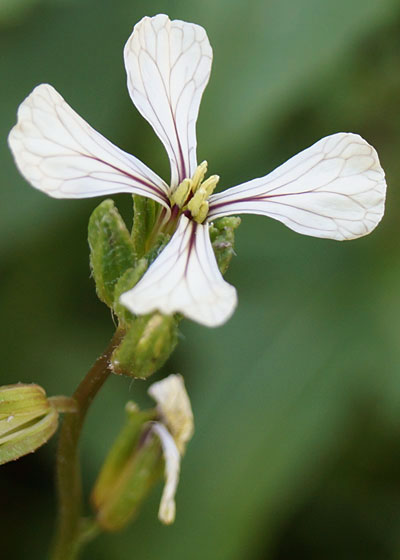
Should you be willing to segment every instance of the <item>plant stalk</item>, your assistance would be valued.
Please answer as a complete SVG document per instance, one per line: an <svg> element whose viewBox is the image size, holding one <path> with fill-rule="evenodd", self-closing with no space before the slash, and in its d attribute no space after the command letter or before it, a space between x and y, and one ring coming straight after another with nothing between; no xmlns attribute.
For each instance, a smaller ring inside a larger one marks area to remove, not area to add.
<svg viewBox="0 0 400 560"><path fill-rule="evenodd" d="M51 560L74 560L77 556L81 544L82 516L82 487L78 448L79 439L87 411L96 395L107 379L111 372L110 367L110 358L113 352L123 337L123 332L117 330L104 353L99 357L77 388L72 397L76 403L77 408L75 413L66 414L63 420L59 438L56 467L56 478L58 497L58 515L56 531L53 548L50 556Z"/></svg>

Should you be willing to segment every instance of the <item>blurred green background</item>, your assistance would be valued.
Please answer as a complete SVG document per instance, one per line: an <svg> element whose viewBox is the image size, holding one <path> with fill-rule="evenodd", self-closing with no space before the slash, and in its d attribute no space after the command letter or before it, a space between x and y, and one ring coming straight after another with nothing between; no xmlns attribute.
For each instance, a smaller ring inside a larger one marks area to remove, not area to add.
<svg viewBox="0 0 400 560"><path fill-rule="evenodd" d="M83 560L177 560L400 559L400 196L396 187L400 179L400 4L399 0L185 0L0 0L0 117L2 198L0 228L1 276L1 384L37 381L51 394L70 394L114 332L109 310L96 299L88 264L87 221L98 200L56 201L29 187L16 171L5 141L20 102L39 82L50 82L85 119L120 147L136 155L168 180L168 159L150 127L133 108L126 89L121 50L135 23L144 16L161 12L205 26L214 50L213 73L202 103L197 131L199 160L208 159L210 171L221 175L222 189L262 175L323 136L338 131L358 132L377 148L389 185L386 216L374 234L354 242L340 243L301 236L264 217L246 216L237 233L236 257L226 277L238 289L240 303L234 317L224 326L213 331L187 321L181 324L182 341L162 373L181 372L185 377L195 413L196 432L185 456L177 499L177 521L170 529L160 525L156 516L161 488L155 489L136 522L119 535L104 535L86 549ZM2 558L44 560L54 521L53 473L55 441L35 454L0 469L0 537ZM85 484L88 489L123 419L123 405L129 398L148 405L147 383L115 377L109 381L90 412L82 443ZM115 197L123 215L130 219L130 196Z"/></svg>

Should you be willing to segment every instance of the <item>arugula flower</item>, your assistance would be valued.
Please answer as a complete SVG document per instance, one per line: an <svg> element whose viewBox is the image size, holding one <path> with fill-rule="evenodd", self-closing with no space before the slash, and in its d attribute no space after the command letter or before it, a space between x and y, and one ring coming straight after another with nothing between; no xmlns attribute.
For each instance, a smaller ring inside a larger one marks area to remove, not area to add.
<svg viewBox="0 0 400 560"><path fill-rule="evenodd" d="M220 217L241 214L259 214L277 219L296 232L318 237L339 240L353 239L370 233L383 217L386 182L376 151L359 135L348 133L339 133L323 138L267 175L244 183L217 194L212 194L220 178L214 175L205 180L208 163L197 164L195 127L202 95L210 76L212 52L205 30L197 25L176 20L172 21L164 14L144 18L136 25L125 47L124 53L129 93L138 110L151 125L165 147L171 164L171 179L169 185L135 157L119 149L88 125L50 85L41 84L19 106L18 123L9 134L9 144L20 172L35 187L56 198L83 198L127 192L150 198L162 206L158 224L160 229L174 233L169 243L134 288L122 295L120 302L136 315L145 314L157 310L165 314L178 312L206 326L219 326L230 317L237 303L236 289L223 280L216 262L209 236L209 224Z"/></svg>

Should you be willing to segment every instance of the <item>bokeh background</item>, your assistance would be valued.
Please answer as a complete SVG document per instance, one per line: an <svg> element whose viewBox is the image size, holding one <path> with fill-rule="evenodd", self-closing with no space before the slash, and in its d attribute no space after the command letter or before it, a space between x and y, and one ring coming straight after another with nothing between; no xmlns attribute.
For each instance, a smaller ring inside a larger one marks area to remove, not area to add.
<svg viewBox="0 0 400 560"><path fill-rule="evenodd" d="M195 411L196 433L184 460L178 496L176 524L165 529L156 518L161 486L155 489L136 522L119 535L104 535L86 549L83 560L177 560L400 559L400 192L400 2L396 0L101 0L0 0L0 162L2 189L0 231L1 384L37 381L51 394L70 393L109 340L114 328L108 309L96 299L88 264L87 221L98 200L56 201L29 187L16 171L5 141L19 104L38 82L51 82L83 117L120 147L136 155L166 179L169 175L168 162L160 142L132 105L126 89L121 50L134 25L141 17L161 12L205 26L214 50L213 73L202 103L198 125L198 160L208 159L210 171L221 175L222 189L262 175L323 136L338 131L359 132L377 148L389 183L386 218L371 236L346 244L301 236L264 217L245 216L237 233L236 256L226 278L238 288L240 306L226 326L211 330L185 320L181 325L181 343L161 373L183 372ZM35 454L0 468L0 537L2 558L44 560L53 527L55 513L53 470L55 446L54 440ZM147 383L116 377L109 381L90 412L82 443L85 484L88 489L123 419L123 404L130 398L148 406ZM130 196L121 195L115 198L126 219L130 220Z"/></svg>

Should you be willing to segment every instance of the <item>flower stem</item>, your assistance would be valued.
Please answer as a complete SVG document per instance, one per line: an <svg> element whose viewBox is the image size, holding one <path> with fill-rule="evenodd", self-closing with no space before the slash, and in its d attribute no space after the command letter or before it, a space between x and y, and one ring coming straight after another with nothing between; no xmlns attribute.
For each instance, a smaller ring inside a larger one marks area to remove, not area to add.
<svg viewBox="0 0 400 560"><path fill-rule="evenodd" d="M53 396L48 398L48 400L53 407L60 413L76 413L78 410L76 402L73 398L69 397L61 396Z"/></svg>
<svg viewBox="0 0 400 560"><path fill-rule="evenodd" d="M66 414L64 418L59 438L56 469L57 473L58 508L58 518L53 550L51 556L51 560L74 560L77 556L79 545L82 541L81 536L82 488L78 449L79 438L87 411L96 395L110 374L109 362L112 353L122 339L123 333L117 330L105 352L99 357L77 388L73 396L77 406L76 413Z"/></svg>

